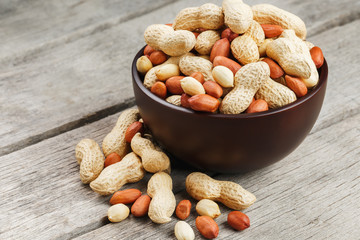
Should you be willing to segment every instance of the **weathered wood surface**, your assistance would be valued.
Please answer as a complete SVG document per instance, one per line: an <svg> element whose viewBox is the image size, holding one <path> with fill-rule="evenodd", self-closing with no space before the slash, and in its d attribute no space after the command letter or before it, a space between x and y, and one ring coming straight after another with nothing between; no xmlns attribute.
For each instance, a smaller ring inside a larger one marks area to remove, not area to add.
<svg viewBox="0 0 360 240"><path fill-rule="evenodd" d="M141 36L147 22L169 22L180 8L195 5L189 1L180 1L124 23L121 14L111 13L95 17L83 13L82 22L72 26L70 22L80 16L63 13L69 23L62 33L57 29L48 39L31 41L29 49L19 49L19 53L7 56L0 51L0 108L1 112L0 131L0 154L17 150L0 158L0 193L0 239L68 239L76 237L80 239L144 239L172 239L176 216L170 224L160 225L153 224L148 218L136 219L132 217L119 224L109 224L105 218L109 197L100 197L80 182L73 149L80 138L91 137L100 142L114 124L118 114L112 114L132 104L132 93L129 68L132 57L143 41ZM236 181L256 194L258 201L245 212L251 217L252 227L241 233L234 232L226 225L227 208L221 206L223 215L217 218L221 231L218 239L359 239L360 211L360 175L358 159L360 158L359 99L360 79L355 73L359 65L357 41L360 21L352 21L359 17L359 3L355 1L299 2L294 0L288 2L268 1L298 14L310 25L311 41L322 47L329 64L329 78L327 94L321 114L312 132L298 149L284 160L267 168L243 175L218 175L219 179ZM184 178L192 169L175 167L172 175L177 199L190 198L184 190ZM12 19L28 19L24 17L0 14L0 20L10 25ZM149 174L140 182L125 187L136 187L145 191ZM24 35L31 37L33 28L29 24ZM60 20L55 20L47 26L63 25ZM194 228L194 214L187 220ZM36 10L37 2L33 2L30 9ZM96 122L82 127L85 122ZM27 14L24 9L17 14ZM0 6L1 13L7 12ZM44 27L43 33L49 33ZM119 40L125 43L119 46Z"/></svg>
<svg viewBox="0 0 360 240"><path fill-rule="evenodd" d="M229 209L221 205L222 214L215 220L219 224L220 232L218 239L357 239L360 235L360 231L358 227L360 223L360 181L359 177L360 161L360 127L355 127L360 121L360 114L317 132L308 137L299 148L284 160L264 169L243 175L221 175L215 179L235 181L256 195L257 199L253 206L244 211L250 218L252 227L242 232L236 232L229 227L226 221ZM178 219L173 216L173 221L168 224L161 226L154 224L148 219L139 221L135 218L116 224L108 224L100 228L76 238L77 240L97 238L102 239L112 239L120 236L126 239L162 239L173 238L173 229ZM194 222L196 217L195 206L196 202L192 200L193 206L193 212L186 221L196 230ZM177 201L190 198L185 190L176 195ZM336 147L328 143L336 139ZM200 234L196 231L197 238L201 238Z"/></svg>
<svg viewBox="0 0 360 240"><path fill-rule="evenodd" d="M0 239L30 239L35 236L39 239L68 239L97 228L105 224L102 219L107 210L109 197L102 197L92 191L88 185L83 185L79 179L79 168L74 157L76 144L83 138L94 138L100 145L104 137L112 128L115 124L119 113L80 128L76 129L7 155L0 158L0 165L1 175L0 182L1 190L0 213ZM176 167L172 172L175 189L180 189L186 175L193 171L191 168ZM129 184L126 188L136 187L145 193L148 179L152 175L148 174L143 180L136 184Z"/></svg>
<svg viewBox="0 0 360 240"><path fill-rule="evenodd" d="M2 113L0 124L0 155L14 151L60 133L67 131L117 112L133 104L133 96L130 78L130 66L133 56L144 43L142 34L146 26L151 23L171 22L178 11L185 7L195 5L191 0L181 1L166 5L153 12L134 18L138 14L148 11L171 1L156 2L128 1L113 0L108 7L101 8L94 16L89 13L90 9L98 7L100 3L77 2L64 6L59 3L48 3L38 9L39 2L4 5L1 17L2 26L1 31L5 37L1 39L4 48L11 48L15 43L22 46L15 55L0 54L0 88L5 89L0 96L0 109ZM310 35L357 18L360 12L359 1L289 1L271 0L266 2L275 4L299 15L308 24ZM43 8L48 8L60 13L55 18L45 22L40 26L34 27L32 22L25 20L39 16L36 20L40 21L47 16ZM24 30L19 33L21 37L10 31L17 22L24 22ZM328 53L322 39L317 43ZM208 1L196 1L196 6ZM349 39L349 44L355 46L355 41ZM335 44L339 44L338 39L331 38ZM250 3L255 4L265 1L257 0ZM25 43L29 43L29 48L25 50ZM220 0L210 1L220 4ZM124 23L126 17L131 19ZM349 108L354 106L348 103ZM27 7L32 10L26 11ZM58 26L63 26L60 30Z"/></svg>
<svg viewBox="0 0 360 240"><path fill-rule="evenodd" d="M81 34L88 34L98 28L104 30L112 26L152 11L155 9L176 1L177 0L159 0L155 1L147 0L110 0L106 1L88 0L48 1L34 0L30 1L18 0L4 0L0 2L0 28L1 42L0 49L1 57L17 55L22 55L28 51L35 48L48 48L50 45L63 44L65 39L69 41L73 32L79 32L75 38L79 38Z"/></svg>

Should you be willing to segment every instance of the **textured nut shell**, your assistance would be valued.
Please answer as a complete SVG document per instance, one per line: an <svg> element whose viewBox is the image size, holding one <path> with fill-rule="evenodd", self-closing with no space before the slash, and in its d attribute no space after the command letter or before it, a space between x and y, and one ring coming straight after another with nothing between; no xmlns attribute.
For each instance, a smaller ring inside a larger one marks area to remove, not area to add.
<svg viewBox="0 0 360 240"><path fill-rule="evenodd" d="M256 197L251 193L244 189L238 184L228 181L218 181L210 177L205 174L198 172L193 172L187 176L186 181L186 190L194 199L198 200L205 199L209 199L214 201L218 201L222 203L226 206L232 209L239 210L247 208L251 205L256 201Z"/></svg>
<svg viewBox="0 0 360 240"><path fill-rule="evenodd" d="M222 4L222 6L224 14L225 24L234 32L240 34L246 32L252 22L253 18L253 14L252 10L250 6L246 4L244 4L242 0L224 0Z"/></svg>
<svg viewBox="0 0 360 240"><path fill-rule="evenodd" d="M276 7L270 4L260 4L252 6L253 16L254 14L254 20L261 24L269 24L280 25L284 29L290 29L294 30L297 36L302 39L305 39L307 32L305 24L299 17L293 14L282 9Z"/></svg>
<svg viewBox="0 0 360 240"><path fill-rule="evenodd" d="M302 78L305 83L306 83L307 87L311 87L317 84L319 77L314 62L312 61L310 53L305 43L299 38L295 34L293 30L284 30L280 37L268 45L266 51L267 55L278 62L279 64L287 74Z"/></svg>
<svg viewBox="0 0 360 240"><path fill-rule="evenodd" d="M263 43L258 46L259 52L260 57L265 57L266 55L266 51L268 44L272 42L274 40L270 38L269 39L265 39Z"/></svg>
<svg viewBox="0 0 360 240"><path fill-rule="evenodd" d="M224 23L224 18L221 7L211 3L207 3L199 7L194 7L186 8L180 11L176 17L173 24L173 28L176 30L182 29L185 30L193 31L198 28L202 28L211 30L215 30L221 28Z"/></svg>
<svg viewBox="0 0 360 240"><path fill-rule="evenodd" d="M186 77L180 80L182 89L187 94L192 96L200 94L205 94L205 90L202 84L194 78L192 77Z"/></svg>
<svg viewBox="0 0 360 240"><path fill-rule="evenodd" d="M174 231L175 235L177 239L178 240L193 240L195 239L195 235L193 230L189 224L184 221L179 221L175 224Z"/></svg>
<svg viewBox="0 0 360 240"><path fill-rule="evenodd" d="M125 183L131 183L140 181L144 177L145 173L143 168L139 157L135 153L131 152L124 157L120 162L113 164L104 169L99 176L95 180L90 183L92 190L102 195L108 195L113 193L122 187Z"/></svg>
<svg viewBox="0 0 360 240"><path fill-rule="evenodd" d="M175 210L176 204L176 200L174 195L172 191L172 179L167 173L163 172L158 172L153 175L150 179L148 183L148 187L147 191L148 195L152 198L149 208L148 215L151 220L156 223L165 223L171 221L171 216Z"/></svg>
<svg viewBox="0 0 360 240"><path fill-rule="evenodd" d="M202 199L197 203L196 208L197 213L202 216L208 216L214 219L221 215L221 212L219 208L218 204L211 200L207 199Z"/></svg>
<svg viewBox="0 0 360 240"><path fill-rule="evenodd" d="M220 39L220 35L217 31L211 30L201 32L197 38L197 40L195 46L195 50L200 54L205 55L209 55L213 46L214 45L216 41Z"/></svg>
<svg viewBox="0 0 360 240"><path fill-rule="evenodd" d="M259 52L258 47L255 41L248 35L243 35L238 37L233 40L231 44L231 50L234 56L241 64L245 65L253 62L257 62L259 59Z"/></svg>
<svg viewBox="0 0 360 240"><path fill-rule="evenodd" d="M263 43L265 39L265 35L263 29L259 23L254 20L252 20L252 21L249 28L248 29L244 34L249 36L256 42L257 46L259 46Z"/></svg>
<svg viewBox="0 0 360 240"><path fill-rule="evenodd" d="M171 27L166 25L160 24L154 24L147 27L144 33L144 38L146 43L151 47L157 50L161 50L168 55L173 56L180 56L190 51L195 45L196 39L193 33L189 31L183 30L176 31Z"/></svg>
<svg viewBox="0 0 360 240"><path fill-rule="evenodd" d="M156 71L158 69L162 66L168 64L177 64L178 66L180 59L180 57L170 57L168 60L163 63L152 68L147 72L144 78L144 82L143 83L146 88L150 89L157 80ZM188 53L189 55L193 55L194 54Z"/></svg>
<svg viewBox="0 0 360 240"><path fill-rule="evenodd" d="M169 171L170 173L170 161L168 157L165 153L158 149L157 150L151 140L141 137L141 133L136 133L138 134L135 134L131 141L131 147L134 152L135 153L139 156L141 157L142 163L143 166L145 170L149 172L154 173L161 171Z"/></svg>
<svg viewBox="0 0 360 240"><path fill-rule="evenodd" d="M99 176L104 167L104 157L98 144L94 140L90 139L82 139L76 146L75 150L75 154L77 161L80 166L80 178L83 183L88 184Z"/></svg>
<svg viewBox="0 0 360 240"><path fill-rule="evenodd" d="M268 65L264 62L257 62L248 64L241 68L236 74L234 83L235 87L225 96L220 106L220 112L226 114L238 114L246 110L250 104L253 97L260 87L263 82L268 78L270 74L270 70Z"/></svg>
<svg viewBox="0 0 360 240"><path fill-rule="evenodd" d="M166 97L166 101L177 106L181 106L181 95L173 95L167 98Z"/></svg>
<svg viewBox="0 0 360 240"><path fill-rule="evenodd" d="M117 204L115 205L114 205L109 208L107 213L109 221L112 222L118 222L122 221L128 217L130 212L128 207L126 205L122 204Z"/></svg>
<svg viewBox="0 0 360 240"><path fill-rule="evenodd" d="M121 158L125 156L127 153L129 149L129 145L127 143L125 139L125 134L128 127L133 123L137 121L140 117L139 110L137 109L129 109L124 111L123 111L119 117L115 126L112 130L104 139L102 143L102 148L105 156L108 156L109 154L114 152L118 154Z"/></svg>
<svg viewBox="0 0 360 240"><path fill-rule="evenodd" d="M269 77L264 82L256 94L256 99L261 99L265 100L268 104L270 108L277 108L288 104L297 100L295 93L287 87L277 82L276 82Z"/></svg>
<svg viewBox="0 0 360 240"><path fill-rule="evenodd" d="M172 33L164 35L160 40L160 44L161 48L162 51L170 56L180 56L186 53L187 53L193 49L196 43L196 38L192 32L185 30L179 30L177 31L173 31Z"/></svg>
<svg viewBox="0 0 360 240"><path fill-rule="evenodd" d="M181 57L179 63L180 71L185 75L190 76L192 73L196 72L200 72L204 75L205 81L210 81L208 80L214 81L211 71L212 71L213 65L209 60L196 56L192 56L188 54Z"/></svg>

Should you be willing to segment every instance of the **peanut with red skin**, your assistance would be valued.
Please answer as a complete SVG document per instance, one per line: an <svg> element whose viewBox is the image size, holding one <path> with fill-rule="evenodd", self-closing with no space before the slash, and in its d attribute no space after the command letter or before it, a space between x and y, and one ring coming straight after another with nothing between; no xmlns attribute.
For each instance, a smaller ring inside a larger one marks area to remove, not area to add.
<svg viewBox="0 0 360 240"><path fill-rule="evenodd" d="M155 94L157 96L163 99L165 99L167 94L167 89L165 83L161 82L156 82L151 88L151 92Z"/></svg>
<svg viewBox="0 0 360 240"><path fill-rule="evenodd" d="M168 91L172 94L180 94L184 93L183 89L181 88L181 84L180 80L184 78L184 76L176 76L172 77L165 81L167 82L165 83Z"/></svg>
<svg viewBox="0 0 360 240"><path fill-rule="evenodd" d="M148 195L142 195L135 201L131 208L131 213L136 217L141 217L145 216L148 212L149 207L151 199Z"/></svg>
<svg viewBox="0 0 360 240"><path fill-rule="evenodd" d="M200 216L196 218L196 226L199 231L204 237L208 239L212 239L217 237L219 233L219 228L217 224L211 217L207 216Z"/></svg>
<svg viewBox="0 0 360 240"><path fill-rule="evenodd" d="M228 214L228 216L227 221L230 226L236 230L240 231L245 229L249 227L250 225L250 221L249 217L245 214L239 211L233 211Z"/></svg>
<svg viewBox="0 0 360 240"><path fill-rule="evenodd" d="M288 76L290 75L285 75L285 79L287 87L288 87L295 93L298 98L303 96L307 94L308 90L305 84L301 79L294 77Z"/></svg>
<svg viewBox="0 0 360 240"><path fill-rule="evenodd" d="M217 41L216 42L213 47L211 51L210 57L210 61L213 62L213 61L216 56L220 56L229 57L230 49L230 43L228 39L226 38L224 38Z"/></svg>
<svg viewBox="0 0 360 240"><path fill-rule="evenodd" d="M141 191L137 189L125 189L127 190L118 191L114 193L109 202L110 202L111 205L122 203L123 204L129 204L135 202L141 195Z"/></svg>
<svg viewBox="0 0 360 240"><path fill-rule="evenodd" d="M150 54L149 58L153 65L158 65L163 63L167 60L167 56L164 52L157 50L158 51L154 51Z"/></svg>
<svg viewBox="0 0 360 240"><path fill-rule="evenodd" d="M113 153L109 154L106 158L104 162L104 166L105 168L113 164L121 161L121 157L116 153Z"/></svg>
<svg viewBox="0 0 360 240"><path fill-rule="evenodd" d="M254 100L249 106L246 111L246 113L254 113L259 112L266 111L268 110L268 106L267 102L261 99L257 99L259 100Z"/></svg>
<svg viewBox="0 0 360 240"><path fill-rule="evenodd" d="M126 142L131 143L131 141L134 135L138 132L140 132L142 135L144 130L143 125L144 124L138 121L137 121L133 123L127 128L127 129L125 133L125 138Z"/></svg>
<svg viewBox="0 0 360 240"><path fill-rule="evenodd" d="M316 68L320 68L323 64L324 62L324 58L321 48L320 48L316 46L314 46L310 51L311 57L314 62L316 66Z"/></svg>
<svg viewBox="0 0 360 240"><path fill-rule="evenodd" d="M223 94L223 90L221 86L218 83L210 81L208 81L203 84L203 88L204 87L206 93L211 96L217 99L221 97Z"/></svg>
<svg viewBox="0 0 360 240"><path fill-rule="evenodd" d="M191 207L191 202L188 200L183 200L181 201L180 201L176 208L175 213L178 218L182 220L184 220L190 215Z"/></svg>
<svg viewBox="0 0 360 240"><path fill-rule="evenodd" d="M211 112L215 112L218 108L220 103L219 100L207 94L200 94L193 96L188 100L191 108L192 109L196 111Z"/></svg>

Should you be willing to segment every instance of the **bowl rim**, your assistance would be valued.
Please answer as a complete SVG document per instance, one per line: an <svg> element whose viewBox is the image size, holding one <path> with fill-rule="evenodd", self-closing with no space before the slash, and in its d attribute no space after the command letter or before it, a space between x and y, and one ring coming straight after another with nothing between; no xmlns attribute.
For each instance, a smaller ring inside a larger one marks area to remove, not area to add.
<svg viewBox="0 0 360 240"><path fill-rule="evenodd" d="M135 81L135 83L149 98L158 103L174 110L175 111L179 111L185 114L196 114L204 116L211 118L230 119L256 118L273 115L292 109L308 101L315 95L319 92L322 87L326 85L328 74L328 67L325 57L324 62L320 70L319 79L318 83L311 91L311 92L291 103L279 108L267 110L267 111L255 113L226 114L218 113L196 112L196 111L172 104L160 98L153 94L150 90L146 88L143 84L142 78L137 70L136 65L137 59L143 55L143 51L146 46L144 46L135 56L132 65L131 72L133 79L133 85Z"/></svg>

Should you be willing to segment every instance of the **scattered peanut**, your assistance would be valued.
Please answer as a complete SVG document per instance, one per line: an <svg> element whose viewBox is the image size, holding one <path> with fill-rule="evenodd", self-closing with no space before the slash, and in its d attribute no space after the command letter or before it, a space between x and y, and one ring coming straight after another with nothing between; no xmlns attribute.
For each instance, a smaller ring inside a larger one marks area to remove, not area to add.
<svg viewBox="0 0 360 240"><path fill-rule="evenodd" d="M135 134L131 142L131 147L134 152L135 153L141 157L142 163L143 166L145 170L149 172L154 173L161 171L165 171L170 172L170 161L167 155L160 150L155 148L155 147L151 140L141 137L140 133L136 133L138 134Z"/></svg>
<svg viewBox="0 0 360 240"><path fill-rule="evenodd" d="M184 220L190 215L191 207L191 202L188 200L183 200L181 201L180 201L176 208L175 212L177 217L182 220Z"/></svg>
<svg viewBox="0 0 360 240"><path fill-rule="evenodd" d="M199 231L204 237L208 239L212 239L217 237L219 233L219 228L217 224L211 217L207 216L200 216L196 218L196 223L195 221L196 226Z"/></svg>
<svg viewBox="0 0 360 240"><path fill-rule="evenodd" d="M143 195L136 199L136 200L132 206L131 209L131 213L136 217L141 217L145 216L148 212L149 207L151 199L150 198L148 195Z"/></svg>
<svg viewBox="0 0 360 240"><path fill-rule="evenodd" d="M80 166L80 178L83 183L87 184L96 179L104 168L104 157L102 153L98 144L94 140L90 139L82 139L76 146L75 150L75 154L77 161Z"/></svg>
<svg viewBox="0 0 360 240"><path fill-rule="evenodd" d="M126 205L122 204L118 204L114 205L109 208L107 213L109 221L112 222L120 222L127 218L129 215L129 209Z"/></svg>
<svg viewBox="0 0 360 240"><path fill-rule="evenodd" d="M102 148L105 156L107 156L111 153L116 152L120 157L124 157L127 153L129 149L129 145L127 143L125 139L125 134L127 129L133 122L138 121L139 117L140 117L138 109L129 109L124 111L123 111L119 117L115 126L112 130L104 139L102 143Z"/></svg>
<svg viewBox="0 0 360 240"><path fill-rule="evenodd" d="M141 195L141 191L137 189L125 189L127 190L118 191L114 193L110 200L110 203L111 205L123 203L121 204L129 204L135 202Z"/></svg>
<svg viewBox="0 0 360 240"><path fill-rule="evenodd" d="M233 211L228 214L227 223L234 229L240 231L245 229L249 227L250 225L250 220L247 215L239 211Z"/></svg>
<svg viewBox="0 0 360 240"><path fill-rule="evenodd" d="M171 217L174 211L175 211L176 203L175 197L172 191L172 179L167 173L163 172L158 172L153 175L150 179L148 183L148 187L147 192L152 199L150 203L148 214L151 220L156 223L166 223L171 221Z"/></svg>
<svg viewBox="0 0 360 240"><path fill-rule="evenodd" d="M207 199L202 199L197 203L196 208L197 213L202 216L208 216L214 219L221 215L221 213L219 207L217 203L211 200Z"/></svg>
<svg viewBox="0 0 360 240"><path fill-rule="evenodd" d="M125 138L126 142L131 143L131 141L134 135L139 132L140 132L142 135L144 130L143 123L139 121L132 123L127 129L125 133Z"/></svg>
<svg viewBox="0 0 360 240"><path fill-rule="evenodd" d="M189 224L184 221L180 221L176 223L174 230L175 235L177 239L178 240L193 240L195 239L195 235L194 232Z"/></svg>
<svg viewBox="0 0 360 240"><path fill-rule="evenodd" d="M186 181L186 189L190 196L197 200L208 199L221 202L226 206L232 209L239 210L244 209L252 205L256 201L256 197L251 193L242 188L240 185L233 182L227 181L218 181L213 179L205 174L198 172L193 172L187 176Z"/></svg>
<svg viewBox="0 0 360 240"><path fill-rule="evenodd" d="M131 183L139 181L144 177L145 173L143 168L139 157L134 153L129 153L119 162L106 167L96 179L89 184L92 190L102 195L108 195L113 193L122 187L125 183Z"/></svg>

